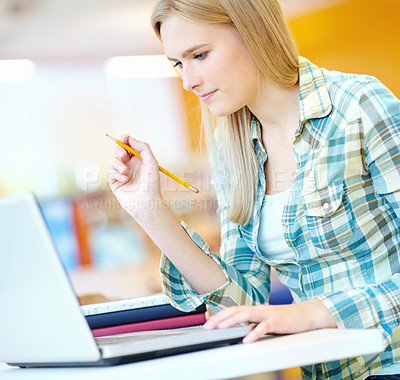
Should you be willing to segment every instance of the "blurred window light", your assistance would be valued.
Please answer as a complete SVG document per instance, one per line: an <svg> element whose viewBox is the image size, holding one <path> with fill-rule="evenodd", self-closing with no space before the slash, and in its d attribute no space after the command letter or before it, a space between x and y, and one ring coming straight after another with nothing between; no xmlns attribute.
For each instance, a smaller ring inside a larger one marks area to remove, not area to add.
<svg viewBox="0 0 400 380"><path fill-rule="evenodd" d="M128 79L151 78L158 78L177 77L178 75L171 63L165 55L139 55L137 56L127 56L113 57L106 61L105 68L106 75L111 78L118 79Z"/></svg>
<svg viewBox="0 0 400 380"><path fill-rule="evenodd" d="M17 59L13 60L0 60L0 82L24 82L28 81L33 78L35 71L35 64L31 60L25 59Z"/></svg>

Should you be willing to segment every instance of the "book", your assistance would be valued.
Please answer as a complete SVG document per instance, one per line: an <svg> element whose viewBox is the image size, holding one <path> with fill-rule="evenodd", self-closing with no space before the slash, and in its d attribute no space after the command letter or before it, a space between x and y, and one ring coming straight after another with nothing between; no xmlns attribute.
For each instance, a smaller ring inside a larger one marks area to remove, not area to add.
<svg viewBox="0 0 400 380"><path fill-rule="evenodd" d="M167 318L197 314L206 312L206 308L204 304L190 312L185 312L178 310L169 304L167 305L160 305L156 306L132 309L86 316L86 319L91 329L115 326L126 324L135 323Z"/></svg>
<svg viewBox="0 0 400 380"><path fill-rule="evenodd" d="M177 309L170 304L166 296L157 294L156 296L142 297L139 299L120 300L107 302L101 304L87 305L81 307L88 323L91 329L97 329L116 326L162 319L205 313L207 309L204 303L190 312L184 312Z"/></svg>
<svg viewBox="0 0 400 380"><path fill-rule="evenodd" d="M105 336L122 334L143 331L160 330L180 328L203 325L206 321L205 313L201 313L199 314L194 314L188 315L154 320L108 327L93 329L92 330L94 337L100 337Z"/></svg>
<svg viewBox="0 0 400 380"><path fill-rule="evenodd" d="M124 299L89 304L87 305L82 305L81 308L85 316L112 312L125 310L139 308L161 305L170 304L168 298L165 294L161 293L156 293L151 295L142 297L136 297Z"/></svg>

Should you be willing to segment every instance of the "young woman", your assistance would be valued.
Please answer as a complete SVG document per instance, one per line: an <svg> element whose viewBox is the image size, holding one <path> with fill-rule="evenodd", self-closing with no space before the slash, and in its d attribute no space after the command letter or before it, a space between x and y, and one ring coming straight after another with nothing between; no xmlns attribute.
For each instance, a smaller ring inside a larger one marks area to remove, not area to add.
<svg viewBox="0 0 400 380"><path fill-rule="evenodd" d="M109 176L111 188L121 204L143 228L163 252L161 267L164 289L176 307L188 311L204 301L218 313L208 321L205 328L223 328L243 322L252 322L257 325L244 341L250 343L266 333L291 333L323 328L378 328L384 336L388 348L380 355L334 362L303 368L303 374L309 378L364 378L392 365L400 359L400 288L400 103L390 91L374 78L324 70L300 57L276 0L159 0L153 12L152 23L172 64L180 70L185 89L194 92L202 100L202 114L218 200L222 234L220 257L212 253L200 236L176 219L163 200L160 189L157 163L148 145L125 135L120 139L141 153L142 161L118 147ZM295 302L285 306L268 305L271 267L275 267L281 281L289 287Z"/></svg>

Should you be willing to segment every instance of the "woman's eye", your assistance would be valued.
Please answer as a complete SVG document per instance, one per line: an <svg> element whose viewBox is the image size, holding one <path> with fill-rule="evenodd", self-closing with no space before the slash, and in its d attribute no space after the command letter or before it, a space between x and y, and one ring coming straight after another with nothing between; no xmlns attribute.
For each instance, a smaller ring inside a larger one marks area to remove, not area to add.
<svg viewBox="0 0 400 380"><path fill-rule="evenodd" d="M204 60L207 56L208 52L205 52L201 53L195 54L194 59L199 60Z"/></svg>

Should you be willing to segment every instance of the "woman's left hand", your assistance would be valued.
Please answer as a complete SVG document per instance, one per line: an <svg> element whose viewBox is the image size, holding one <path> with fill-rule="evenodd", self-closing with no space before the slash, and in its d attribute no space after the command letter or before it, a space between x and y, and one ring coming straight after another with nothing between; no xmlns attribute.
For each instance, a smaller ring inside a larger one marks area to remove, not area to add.
<svg viewBox="0 0 400 380"><path fill-rule="evenodd" d="M248 343L256 341L264 334L285 334L296 333L323 328L336 328L337 326L332 316L326 307L317 299L314 299L297 304L283 305L232 306L210 317L204 326L205 329L226 328L234 326L238 324L247 322L256 324L253 330L243 339L243 343Z"/></svg>

